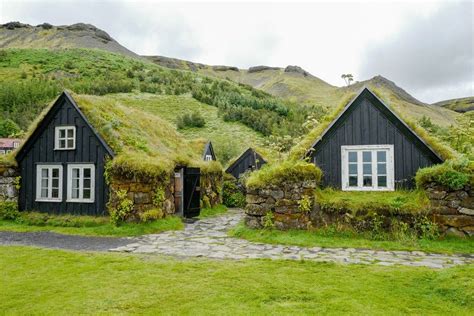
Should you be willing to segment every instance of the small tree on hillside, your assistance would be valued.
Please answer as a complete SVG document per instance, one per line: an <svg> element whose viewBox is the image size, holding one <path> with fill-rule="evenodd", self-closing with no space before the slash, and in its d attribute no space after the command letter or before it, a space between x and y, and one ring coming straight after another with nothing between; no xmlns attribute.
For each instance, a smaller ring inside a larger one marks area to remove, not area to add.
<svg viewBox="0 0 474 316"><path fill-rule="evenodd" d="M351 74L342 74L341 77L345 81L347 86L349 86L354 80L353 75Z"/></svg>

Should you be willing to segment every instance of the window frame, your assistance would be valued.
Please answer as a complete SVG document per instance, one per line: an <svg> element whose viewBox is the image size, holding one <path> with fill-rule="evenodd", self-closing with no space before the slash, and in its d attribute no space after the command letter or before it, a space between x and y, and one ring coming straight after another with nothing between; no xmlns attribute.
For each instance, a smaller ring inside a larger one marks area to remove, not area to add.
<svg viewBox="0 0 474 316"><path fill-rule="evenodd" d="M91 163L72 163L67 165L67 193L66 202L71 203L95 203L95 164ZM72 198L72 182L73 178L72 176L72 172L74 168L80 168L79 185L79 198ZM84 190L84 169L88 169L86 168L91 168L90 184L91 182L90 193L90 198L83 198Z"/></svg>
<svg viewBox="0 0 474 316"><path fill-rule="evenodd" d="M395 191L394 180L394 146L388 144L386 145L351 145L341 146L341 169L342 191ZM379 188L378 183L377 151L386 151L386 173L380 176L386 176L386 180L387 186ZM348 153L353 151L357 152L357 172L358 186L349 186L349 173L348 160L349 156ZM362 154L364 152L371 151L371 166L372 186L364 186L363 183L363 177L364 176Z"/></svg>
<svg viewBox="0 0 474 316"><path fill-rule="evenodd" d="M205 161L213 161L213 159L212 155L208 154L206 154L205 157Z"/></svg>
<svg viewBox="0 0 474 316"><path fill-rule="evenodd" d="M2 149L0 149L0 155L5 155L6 154L6 150Z"/></svg>
<svg viewBox="0 0 474 316"><path fill-rule="evenodd" d="M63 202L63 166L60 164L36 164L36 191L35 202ZM58 198L51 198L52 193L52 169L59 169L58 186ZM48 198L41 197L41 189L42 191L41 180L43 179L41 175L43 169L48 169Z"/></svg>
<svg viewBox="0 0 474 316"><path fill-rule="evenodd" d="M56 126L55 129L55 150L75 150L76 148L76 126L71 126L67 125L69 126ZM73 147L69 148L70 147L67 147L68 140L72 138L67 136L68 130L73 130L73 138L72 136L73 142ZM65 139L65 143L66 147L62 149L59 145L61 140ZM59 137L60 131L64 131L63 130L65 131L65 138L61 138Z"/></svg>
<svg viewBox="0 0 474 316"><path fill-rule="evenodd" d="M13 148L15 148L15 149L19 147L20 143L18 141L14 141L13 144Z"/></svg>

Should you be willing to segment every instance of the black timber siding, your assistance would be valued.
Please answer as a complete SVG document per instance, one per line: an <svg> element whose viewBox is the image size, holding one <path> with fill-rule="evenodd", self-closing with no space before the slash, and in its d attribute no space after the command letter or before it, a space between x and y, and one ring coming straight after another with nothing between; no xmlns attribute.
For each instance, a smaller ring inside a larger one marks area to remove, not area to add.
<svg viewBox="0 0 474 316"><path fill-rule="evenodd" d="M226 172L231 174L237 179L249 169L258 170L267 162L262 158L263 157L251 149L249 149L241 155L232 165L227 168Z"/></svg>
<svg viewBox="0 0 474 316"><path fill-rule="evenodd" d="M394 145L394 176L396 188L414 188L414 177L418 169L442 162L429 148L408 130L406 126L370 92L365 89L326 133L319 142L315 145L314 150L311 154L312 161L323 170L323 186L329 186L340 189L342 185L341 178L341 145L381 145L390 144Z"/></svg>
<svg viewBox="0 0 474 316"><path fill-rule="evenodd" d="M34 132L29 143L25 144L24 152L18 159L21 175L21 186L19 194L19 209L59 214L104 215L106 211L106 204L108 200L108 187L105 182L104 175L105 158L109 155L107 150L81 115L63 94L44 119L45 126L39 125L38 130ZM65 202L67 194L67 163L95 163L95 203L69 203ZM36 202L36 164L61 164L63 168L63 185L62 202ZM76 126L76 150L54 150L55 126L72 125Z"/></svg>

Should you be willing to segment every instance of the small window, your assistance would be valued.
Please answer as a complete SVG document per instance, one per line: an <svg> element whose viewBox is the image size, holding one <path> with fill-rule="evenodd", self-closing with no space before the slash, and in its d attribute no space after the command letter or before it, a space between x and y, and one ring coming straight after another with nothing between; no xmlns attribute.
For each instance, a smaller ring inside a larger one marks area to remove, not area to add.
<svg viewBox="0 0 474 316"><path fill-rule="evenodd" d="M62 202L62 187L63 167L60 165L37 165L36 195L36 201L41 202Z"/></svg>
<svg viewBox="0 0 474 316"><path fill-rule="evenodd" d="M213 159L212 160L212 155L206 155L205 157L205 161L212 161Z"/></svg>
<svg viewBox="0 0 474 316"><path fill-rule="evenodd" d="M20 143L16 141L14 143L13 141L13 146L14 148L18 148Z"/></svg>
<svg viewBox="0 0 474 316"><path fill-rule="evenodd" d="M394 189L393 145L368 145L364 146L341 146L342 168L342 190L351 190L368 191L377 190L381 191Z"/></svg>
<svg viewBox="0 0 474 316"><path fill-rule="evenodd" d="M95 166L92 164L68 164L68 169L67 202L91 203L94 202L95 179Z"/></svg>
<svg viewBox="0 0 474 316"><path fill-rule="evenodd" d="M8 154L12 152L12 150L8 150L10 149L6 150L6 154Z"/></svg>
<svg viewBox="0 0 474 316"><path fill-rule="evenodd" d="M0 154L4 154L2 155L6 154L6 151L5 150L0 150Z"/></svg>
<svg viewBox="0 0 474 316"><path fill-rule="evenodd" d="M76 137L76 130L75 126L60 126L55 128L55 150L73 150L75 149Z"/></svg>

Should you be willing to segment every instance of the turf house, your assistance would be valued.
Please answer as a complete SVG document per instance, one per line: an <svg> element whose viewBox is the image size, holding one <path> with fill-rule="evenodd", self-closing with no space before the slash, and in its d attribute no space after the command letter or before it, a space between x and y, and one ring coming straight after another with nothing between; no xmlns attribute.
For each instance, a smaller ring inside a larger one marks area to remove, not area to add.
<svg viewBox="0 0 474 316"><path fill-rule="evenodd" d="M248 171L259 170L263 165L267 163L263 157L253 148L249 148L239 156L235 161L230 164L226 170L226 172L232 175L238 180L244 173Z"/></svg>
<svg viewBox="0 0 474 316"><path fill-rule="evenodd" d="M323 171L322 185L349 191L391 191L397 188L413 188L415 174L419 169L444 162L442 158L425 141L374 94L365 87L337 116L314 142L305 157L309 159Z"/></svg>
<svg viewBox="0 0 474 316"><path fill-rule="evenodd" d="M62 214L61 213L95 215L114 214L124 220L136 220L162 217L168 214L176 214L184 216L197 216L201 205L211 206L220 203L220 189L222 178L222 168L215 158L211 143L202 140L190 141L184 139L159 118L103 97L72 95L64 91L55 102L43 112L16 156L20 174L19 209Z"/></svg>

